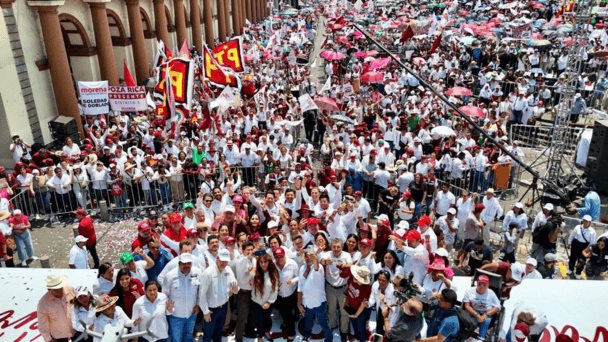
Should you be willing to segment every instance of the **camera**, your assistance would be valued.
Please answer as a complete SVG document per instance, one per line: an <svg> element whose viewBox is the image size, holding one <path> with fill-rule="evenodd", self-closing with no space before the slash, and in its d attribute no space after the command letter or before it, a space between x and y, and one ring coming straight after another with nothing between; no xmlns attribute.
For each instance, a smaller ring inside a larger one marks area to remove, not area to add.
<svg viewBox="0 0 608 342"><path fill-rule="evenodd" d="M403 290L399 291L395 291L394 294L400 302L405 302L411 298L416 297L422 301L423 303L428 301L424 292L420 285L416 284L413 280L413 273L409 273L408 276L400 280L399 287Z"/></svg>

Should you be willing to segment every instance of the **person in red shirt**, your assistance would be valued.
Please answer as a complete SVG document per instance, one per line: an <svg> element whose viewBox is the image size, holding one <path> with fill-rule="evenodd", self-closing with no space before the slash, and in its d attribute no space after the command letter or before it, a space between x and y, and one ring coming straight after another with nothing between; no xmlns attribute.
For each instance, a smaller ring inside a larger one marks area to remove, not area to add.
<svg viewBox="0 0 608 342"><path fill-rule="evenodd" d="M368 299L371 294L371 288L370 269L366 266L353 265L349 267L337 266L342 268L339 276L348 279L346 290L346 296L344 304L344 309L349 315L351 324L352 324L355 338L361 341L368 341L366 326L369 314Z"/></svg>
<svg viewBox="0 0 608 342"><path fill-rule="evenodd" d="M12 235L15 241L19 258L21 262L21 267L26 267L28 264L37 259L34 254L33 245L30 232L31 223L29 221L28 216L22 214L21 210L15 209L12 215L8 220L9 225L12 230Z"/></svg>
<svg viewBox="0 0 608 342"><path fill-rule="evenodd" d="M183 241L187 238L187 232L182 223L182 218L180 214L175 213L169 216L170 227L164 231L161 237L161 241L163 245L171 250L176 253L175 255L179 254L179 243Z"/></svg>
<svg viewBox="0 0 608 342"><path fill-rule="evenodd" d="M117 273L115 286L109 293L110 296L119 296L117 305L120 306L128 317L132 317L132 311L134 303L138 298L145 294L142 282L132 276L130 271L126 268L122 268Z"/></svg>
<svg viewBox="0 0 608 342"><path fill-rule="evenodd" d="M131 245L131 250L133 251L137 248L146 248L147 244L155 238L159 238L159 234L153 231L151 224L150 226L149 220L143 220L138 225L138 236L133 241Z"/></svg>
<svg viewBox="0 0 608 342"><path fill-rule="evenodd" d="M99 268L99 258L96 249L96 234L92 219L88 216L83 208L78 208L74 213L79 222L78 229L78 233L88 239L86 242L86 247L90 254L93 260L94 264L93 268L95 269Z"/></svg>

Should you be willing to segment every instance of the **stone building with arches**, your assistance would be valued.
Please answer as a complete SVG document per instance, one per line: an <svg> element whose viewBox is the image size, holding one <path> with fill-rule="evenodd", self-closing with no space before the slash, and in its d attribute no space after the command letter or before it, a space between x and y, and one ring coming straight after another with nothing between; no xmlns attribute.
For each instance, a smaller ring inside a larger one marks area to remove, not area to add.
<svg viewBox="0 0 608 342"><path fill-rule="evenodd" d="M108 80L110 85L118 85L123 72L123 61L127 64L139 84L149 78L158 38L174 51L186 40L200 51L204 42L211 45L218 40L242 33L246 20L255 23L270 14L267 0L0 0L1 15L0 22L0 144L7 147L0 149L0 165L11 159L8 149L12 135L17 134L29 142L48 143L52 141L47 123L59 115L72 117L80 124L77 98L76 81Z"/></svg>

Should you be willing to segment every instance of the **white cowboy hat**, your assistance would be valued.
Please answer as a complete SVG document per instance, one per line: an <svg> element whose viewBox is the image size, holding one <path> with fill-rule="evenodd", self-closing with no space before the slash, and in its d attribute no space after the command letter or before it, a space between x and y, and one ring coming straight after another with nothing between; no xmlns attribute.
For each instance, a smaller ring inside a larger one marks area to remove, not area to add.
<svg viewBox="0 0 608 342"><path fill-rule="evenodd" d="M368 267L364 266L352 265L350 268L351 272L353 276L358 282L362 284L367 285L370 283L370 272Z"/></svg>
<svg viewBox="0 0 608 342"><path fill-rule="evenodd" d="M55 275L48 275L46 279L46 288L49 289L60 289L67 285L67 276L59 275L61 276Z"/></svg>

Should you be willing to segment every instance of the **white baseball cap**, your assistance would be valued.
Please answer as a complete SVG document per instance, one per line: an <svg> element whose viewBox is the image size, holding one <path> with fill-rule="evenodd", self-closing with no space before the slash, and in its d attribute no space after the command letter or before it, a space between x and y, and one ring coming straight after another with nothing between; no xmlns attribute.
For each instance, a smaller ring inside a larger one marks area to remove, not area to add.
<svg viewBox="0 0 608 342"><path fill-rule="evenodd" d="M269 223L268 221L267 228L269 229L278 227L278 223L275 221L270 221Z"/></svg>
<svg viewBox="0 0 608 342"><path fill-rule="evenodd" d="M179 263L192 263L193 261L193 255L189 253L183 253L179 255Z"/></svg>
<svg viewBox="0 0 608 342"><path fill-rule="evenodd" d="M224 209L225 212L230 212L235 213L235 209L233 205L226 205Z"/></svg>
<svg viewBox="0 0 608 342"><path fill-rule="evenodd" d="M456 215L457 212L455 208L449 208L447 212L450 214L455 215Z"/></svg>
<svg viewBox="0 0 608 342"><path fill-rule="evenodd" d="M584 221L592 222L593 220L591 216L589 215L584 215L582 219Z"/></svg>
<svg viewBox="0 0 608 342"><path fill-rule="evenodd" d="M522 209L524 208L524 205L520 202L517 203L513 206L520 209Z"/></svg>
<svg viewBox="0 0 608 342"><path fill-rule="evenodd" d="M218 251L217 258L221 261L226 262L230 262L231 260L229 251L226 249L221 249Z"/></svg>
<svg viewBox="0 0 608 342"><path fill-rule="evenodd" d="M513 264L512 263L511 268L512 277L516 282L521 282L523 276L525 272L525 265L517 262Z"/></svg>
<svg viewBox="0 0 608 342"><path fill-rule="evenodd" d="M543 207L543 209L551 211L555 210L554 209L554 207L552 203L546 203Z"/></svg>
<svg viewBox="0 0 608 342"><path fill-rule="evenodd" d="M534 258L528 258L526 262L526 264L529 264L534 266L535 268L537 265L537 260Z"/></svg>
<svg viewBox="0 0 608 342"><path fill-rule="evenodd" d="M494 193L494 189L492 188L488 188L486 191L486 193L492 193L493 194Z"/></svg>
<svg viewBox="0 0 608 342"><path fill-rule="evenodd" d="M74 243L79 243L88 241L88 238L85 237L81 235L77 235L79 236L76 236L74 240L76 242Z"/></svg>

